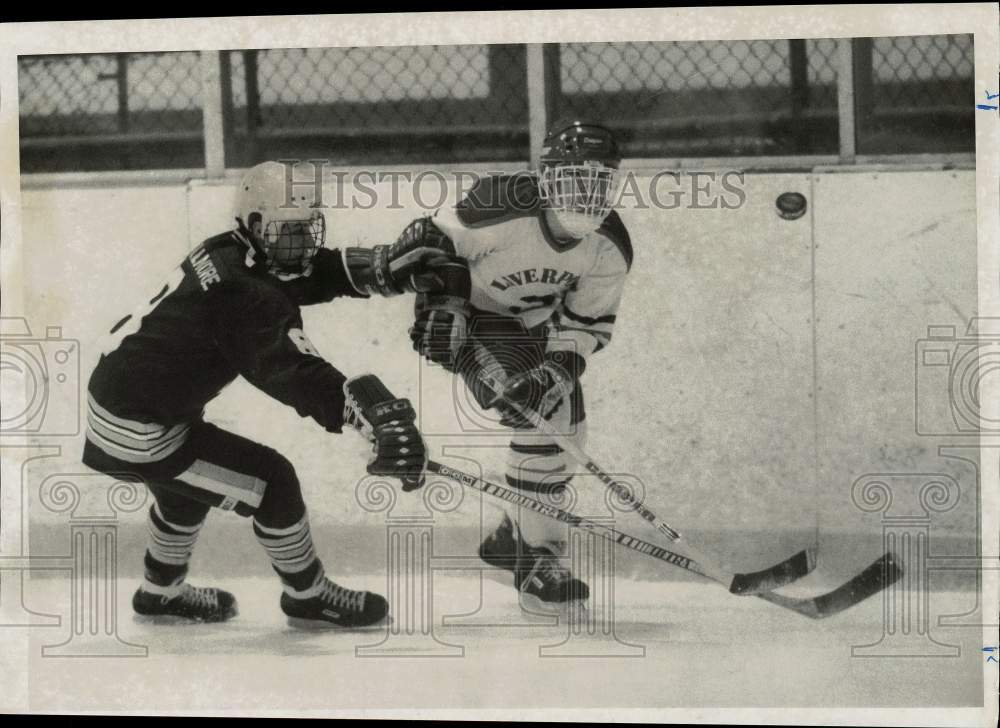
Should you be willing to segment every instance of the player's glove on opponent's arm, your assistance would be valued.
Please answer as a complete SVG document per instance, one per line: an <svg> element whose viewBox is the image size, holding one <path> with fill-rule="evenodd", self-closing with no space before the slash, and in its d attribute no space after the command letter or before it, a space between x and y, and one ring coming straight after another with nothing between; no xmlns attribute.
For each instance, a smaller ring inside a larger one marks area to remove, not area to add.
<svg viewBox="0 0 1000 728"><path fill-rule="evenodd" d="M414 349L423 356L450 371L455 371L460 352L466 341L468 320L470 315L471 277L467 261L450 255L448 258L436 261L427 268L437 276L441 284L439 289L432 292L418 293L415 303L415 321L410 330L410 336Z"/></svg>
<svg viewBox="0 0 1000 728"><path fill-rule="evenodd" d="M431 218L425 217L412 221L393 245L377 245L371 248L349 247L344 250L344 266L351 284L360 294L369 295L393 296L408 292L417 292L439 290L443 284L433 269L435 263L454 255L454 243L435 226Z"/></svg>
<svg viewBox="0 0 1000 728"><path fill-rule="evenodd" d="M562 403L572 392L585 367L585 359L574 352L558 351L547 353L541 366L510 376L502 386L502 390L493 401L491 405L501 412L501 425L518 429L528 429L532 427L531 421L521 410L536 414L547 421L558 411Z"/></svg>
<svg viewBox="0 0 1000 728"><path fill-rule="evenodd" d="M415 412L409 400L396 398L375 375L365 374L347 380L344 385L345 401L345 422L355 427L372 443L374 454L367 467L369 474L393 476L401 480L404 491L411 491L424 485L427 456L425 444L415 424Z"/></svg>

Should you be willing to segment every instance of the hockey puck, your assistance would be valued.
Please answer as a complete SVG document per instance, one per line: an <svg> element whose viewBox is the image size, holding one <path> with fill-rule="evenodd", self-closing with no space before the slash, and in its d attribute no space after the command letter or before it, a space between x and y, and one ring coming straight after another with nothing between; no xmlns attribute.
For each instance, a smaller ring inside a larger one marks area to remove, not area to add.
<svg viewBox="0 0 1000 728"><path fill-rule="evenodd" d="M779 216L786 220L794 220L800 218L805 214L807 207L807 201L805 196L798 192L785 192L778 196L775 203Z"/></svg>

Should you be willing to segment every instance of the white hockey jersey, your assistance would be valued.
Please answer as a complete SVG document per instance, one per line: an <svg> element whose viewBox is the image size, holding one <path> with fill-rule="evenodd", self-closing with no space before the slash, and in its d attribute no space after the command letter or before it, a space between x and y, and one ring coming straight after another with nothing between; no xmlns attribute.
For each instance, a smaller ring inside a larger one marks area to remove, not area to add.
<svg viewBox="0 0 1000 728"><path fill-rule="evenodd" d="M471 306L482 311L519 318L528 329L550 321L549 350L571 349L586 357L610 343L624 284L632 261L632 250L628 233L616 212L612 212L598 230L567 246L557 243L546 223L538 195L537 178L528 175L486 177L480 180L456 206L438 209L432 222L452 240L457 255L469 261L472 280Z"/></svg>

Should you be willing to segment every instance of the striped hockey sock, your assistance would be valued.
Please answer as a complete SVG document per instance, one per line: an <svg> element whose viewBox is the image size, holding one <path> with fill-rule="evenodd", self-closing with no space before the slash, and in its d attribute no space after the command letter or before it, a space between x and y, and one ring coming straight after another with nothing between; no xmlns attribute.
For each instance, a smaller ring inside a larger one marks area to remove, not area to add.
<svg viewBox="0 0 1000 728"><path fill-rule="evenodd" d="M322 564L315 552L308 521L308 517L305 513L300 520L291 526L280 528L265 526L255 519L253 525L255 535L267 553L274 569L280 577L285 592L293 598L306 599L318 594L325 575Z"/></svg>
<svg viewBox="0 0 1000 728"><path fill-rule="evenodd" d="M148 521L149 531L149 540L144 560L145 570L145 580L143 588L151 592L160 594L179 590L188 570L188 565L203 522L195 525L182 525L169 522L163 515L155 501L149 511Z"/></svg>
<svg viewBox="0 0 1000 728"><path fill-rule="evenodd" d="M568 472L567 456L561 447L551 440L532 433L526 434L518 433L512 438L507 456L505 479L508 485L542 502L560 504L562 500L573 473ZM518 527L521 539L531 547L545 546L559 552L565 539L565 527L558 522L540 515L526 508L508 506L506 512Z"/></svg>

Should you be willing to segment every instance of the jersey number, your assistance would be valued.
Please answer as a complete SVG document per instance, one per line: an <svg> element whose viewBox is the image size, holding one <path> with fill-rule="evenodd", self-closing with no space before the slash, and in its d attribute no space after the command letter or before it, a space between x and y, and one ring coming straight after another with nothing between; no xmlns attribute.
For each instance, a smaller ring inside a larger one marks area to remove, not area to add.
<svg viewBox="0 0 1000 728"><path fill-rule="evenodd" d="M556 302L557 297L554 293L548 295L538 296L534 295L522 296L520 300L529 305L523 306L510 306L509 309L513 314L519 314L536 309L550 307Z"/></svg>
<svg viewBox="0 0 1000 728"><path fill-rule="evenodd" d="M319 353L309 340L301 329L297 328L291 328L288 332L288 336L299 351L304 354L320 357Z"/></svg>
<svg viewBox="0 0 1000 728"><path fill-rule="evenodd" d="M142 319L152 311L164 298L177 289L183 280L184 272L179 266L167 279L160 290L153 298L137 307L133 312L119 321L102 339L100 343L101 352L105 355L109 354L118 348L124 338L131 334L136 333L140 328Z"/></svg>

